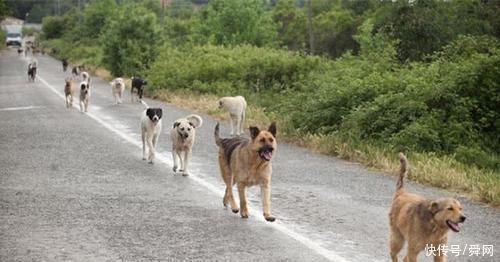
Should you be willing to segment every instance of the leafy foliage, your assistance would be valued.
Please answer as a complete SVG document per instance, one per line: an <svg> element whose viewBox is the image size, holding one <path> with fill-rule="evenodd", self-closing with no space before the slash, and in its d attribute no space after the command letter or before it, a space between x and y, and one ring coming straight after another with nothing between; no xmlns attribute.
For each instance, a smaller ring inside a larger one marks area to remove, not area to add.
<svg viewBox="0 0 500 262"><path fill-rule="evenodd" d="M151 64L156 54L156 45L159 41L157 20L155 14L151 11L140 5L131 4L129 5L124 5L118 12L113 19L108 22L101 38L103 51L103 64L108 67L113 74L118 76L139 74Z"/></svg>
<svg viewBox="0 0 500 262"><path fill-rule="evenodd" d="M265 12L263 2L258 0L214 0L209 2L208 6L199 15L198 20L198 24L195 31L195 38L197 43L208 43L218 45L252 44L258 46L274 46L277 42L276 26L273 21L269 13Z"/></svg>

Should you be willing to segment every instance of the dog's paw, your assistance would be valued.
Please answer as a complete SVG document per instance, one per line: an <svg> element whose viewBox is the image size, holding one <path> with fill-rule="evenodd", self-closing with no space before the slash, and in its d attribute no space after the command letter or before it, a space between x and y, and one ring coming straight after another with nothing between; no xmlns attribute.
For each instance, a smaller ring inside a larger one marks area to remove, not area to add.
<svg viewBox="0 0 500 262"><path fill-rule="evenodd" d="M248 218L248 215L247 214L243 215L242 213L241 218L246 219Z"/></svg>
<svg viewBox="0 0 500 262"><path fill-rule="evenodd" d="M172 170L173 170L174 173L177 172L177 166L173 166Z"/></svg>
<svg viewBox="0 0 500 262"><path fill-rule="evenodd" d="M150 164L154 164L153 160L149 160L148 163Z"/></svg>
<svg viewBox="0 0 500 262"><path fill-rule="evenodd" d="M273 222L277 219L276 218L272 216L269 216L265 217L265 220L269 222Z"/></svg>
<svg viewBox="0 0 500 262"><path fill-rule="evenodd" d="M187 172L182 172L182 176L189 176L189 173Z"/></svg>
<svg viewBox="0 0 500 262"><path fill-rule="evenodd" d="M239 209L232 209L232 212L236 214L237 213L239 212Z"/></svg>

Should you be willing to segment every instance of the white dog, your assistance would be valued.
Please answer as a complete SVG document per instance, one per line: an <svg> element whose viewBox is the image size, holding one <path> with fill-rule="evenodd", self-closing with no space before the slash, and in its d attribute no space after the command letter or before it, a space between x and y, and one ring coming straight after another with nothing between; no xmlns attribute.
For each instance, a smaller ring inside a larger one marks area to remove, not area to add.
<svg viewBox="0 0 500 262"><path fill-rule="evenodd" d="M115 104L119 104L122 103L122 98L125 88L125 83L123 79L124 78L115 78L114 80L110 82L110 84L112 88L112 93L114 96L115 100Z"/></svg>
<svg viewBox="0 0 500 262"><path fill-rule="evenodd" d="M188 170L188 166L192 151L192 149L195 139L195 129L201 127L203 121L201 117L197 115L193 114L183 118L179 119L175 121L173 127L170 132L172 143L172 153L174 165L173 167L173 171L182 173L183 177L189 175ZM180 170L179 167L179 161L180 163Z"/></svg>
<svg viewBox="0 0 500 262"><path fill-rule="evenodd" d="M161 131L162 127L162 115L163 113L161 108L151 108L143 101L141 101L146 108L143 113L141 119L141 131L143 150L143 160L146 160L146 142L147 144L149 153L147 159L152 165L156 152L156 148Z"/></svg>
<svg viewBox="0 0 500 262"><path fill-rule="evenodd" d="M82 71L81 74L82 81L86 81L89 85L91 81L89 73L85 71Z"/></svg>
<svg viewBox="0 0 500 262"><path fill-rule="evenodd" d="M228 111L230 115L231 127L231 135L237 135L244 134L244 124L247 104L245 98L242 96L237 96L235 97L223 97L219 99L219 108L222 108Z"/></svg>
<svg viewBox="0 0 500 262"><path fill-rule="evenodd" d="M82 81L79 86L80 88L80 111L83 112L87 112L90 98L90 93L91 95L90 88L90 84L86 81Z"/></svg>

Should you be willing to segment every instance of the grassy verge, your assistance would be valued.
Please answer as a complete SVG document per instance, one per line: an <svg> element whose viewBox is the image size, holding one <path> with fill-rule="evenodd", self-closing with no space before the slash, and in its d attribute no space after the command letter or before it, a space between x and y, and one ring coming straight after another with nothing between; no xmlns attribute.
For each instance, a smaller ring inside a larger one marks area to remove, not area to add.
<svg viewBox="0 0 500 262"><path fill-rule="evenodd" d="M408 178L420 183L466 194L473 199L491 204L496 207L500 207L500 177L499 173L465 165L448 156L440 156L428 153L410 153L408 157L411 165L411 171ZM286 124L278 120L279 134L279 140L307 148L318 153L337 156L346 160L359 162L366 166L385 173L394 175L399 166L399 161L394 151L361 142L347 142L333 135L322 135L300 134L288 129ZM218 97L213 95L202 95L186 90L179 90L171 91L161 90L154 93L153 97L180 107L207 114L219 120L228 120L228 114L216 108ZM247 114L247 125L267 126L273 120L278 118L265 112L262 108L255 107L250 105Z"/></svg>

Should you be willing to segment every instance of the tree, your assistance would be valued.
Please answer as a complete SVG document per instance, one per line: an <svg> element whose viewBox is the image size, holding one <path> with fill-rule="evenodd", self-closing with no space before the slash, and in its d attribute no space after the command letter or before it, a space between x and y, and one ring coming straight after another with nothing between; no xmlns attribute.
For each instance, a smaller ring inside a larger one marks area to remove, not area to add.
<svg viewBox="0 0 500 262"><path fill-rule="evenodd" d="M200 12L197 25L195 27L195 38L198 43L209 43L219 45L226 45L249 44L260 46L275 46L277 43L277 37L276 26L269 13L265 11L263 2L258 0L214 0L209 2L206 8Z"/></svg>
<svg viewBox="0 0 500 262"><path fill-rule="evenodd" d="M273 19L278 26L278 32L279 40L290 49L295 50L303 49L305 45L306 27L307 22L304 13L302 9L296 7L293 0L283 0L278 2L274 8L272 13Z"/></svg>
<svg viewBox="0 0 500 262"><path fill-rule="evenodd" d="M154 59L156 55L156 47L159 41L159 34L157 18L154 13L141 5L132 4L128 4L120 7L114 18L109 20L102 34L101 39L103 50L103 63L116 76L140 74L143 70L147 69Z"/></svg>
<svg viewBox="0 0 500 262"><path fill-rule="evenodd" d="M48 16L43 18L42 23L42 30L43 34L46 39L51 39L58 38L62 37L62 36L65 31L65 21L64 17L58 16Z"/></svg>
<svg viewBox="0 0 500 262"><path fill-rule="evenodd" d="M10 15L11 11L8 7L6 3L6 0L0 0L0 17L1 17L5 16Z"/></svg>
<svg viewBox="0 0 500 262"><path fill-rule="evenodd" d="M106 23L107 19L113 19L115 15L114 14L117 7L115 0L95 0L90 4L85 7L84 14L84 21L83 26L81 32L82 36L90 38L97 38L100 34L104 27Z"/></svg>
<svg viewBox="0 0 500 262"><path fill-rule="evenodd" d="M359 44L353 39L353 35L357 33L357 28L360 24L360 20L356 18L352 12L345 10L334 9L328 12L322 13L314 17L313 22L313 29L315 41L315 52L329 55L331 57L338 57L348 50L353 50L356 54L359 49Z"/></svg>

